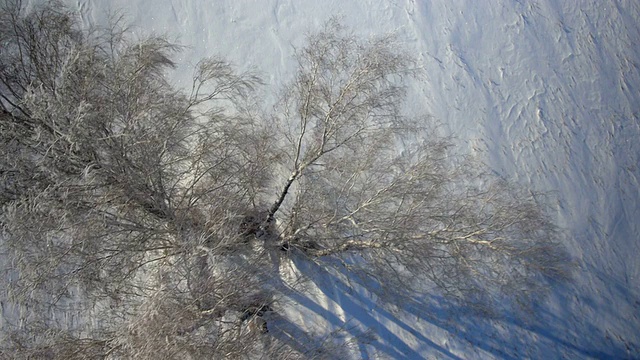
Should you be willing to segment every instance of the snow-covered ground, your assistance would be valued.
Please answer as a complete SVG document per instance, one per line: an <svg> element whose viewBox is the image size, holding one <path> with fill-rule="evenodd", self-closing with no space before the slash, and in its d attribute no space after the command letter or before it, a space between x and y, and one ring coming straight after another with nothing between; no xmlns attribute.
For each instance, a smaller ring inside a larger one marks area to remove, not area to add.
<svg viewBox="0 0 640 360"><path fill-rule="evenodd" d="M393 32L418 59L427 76L419 82L410 83L412 112L431 114L456 136L463 151L473 154L499 176L539 191L549 192L554 200L557 220L566 233L567 245L577 264L574 284L555 288L549 300L527 322L508 315L494 320L478 318L433 302L428 307L390 314L362 289L350 292L339 276L301 265L298 271L312 275L314 291L306 298L291 298L282 322L292 328L329 332L359 339L347 352L355 358L509 358L640 358L640 71L640 2L634 0L205 0L65 0L79 11L85 24L103 24L108 13L123 10L136 33L161 33L188 47L177 58L182 64L174 78L183 85L190 77L189 67L205 56L220 54L242 69L255 69L263 74L265 100L269 102L280 85L292 76L294 48L303 45L305 34L319 28L330 17L336 15L357 34L365 36Z"/></svg>

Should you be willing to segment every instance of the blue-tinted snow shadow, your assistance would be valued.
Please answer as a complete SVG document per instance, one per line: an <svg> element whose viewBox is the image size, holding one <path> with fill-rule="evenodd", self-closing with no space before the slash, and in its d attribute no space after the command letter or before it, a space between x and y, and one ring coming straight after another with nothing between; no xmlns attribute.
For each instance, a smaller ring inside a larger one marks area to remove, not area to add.
<svg viewBox="0 0 640 360"><path fill-rule="evenodd" d="M604 340L607 336L606 332L594 325L581 325L589 334L589 338L604 339L596 342L585 341L566 324L567 318L561 318L542 306L534 306L528 313L516 312L504 312L492 317L480 315L464 307L437 296L430 296L401 303L395 302L391 296L384 297L384 301L376 300L381 298L347 282L357 281L358 276L351 276L348 271L336 264L317 263L302 256L292 256L291 259L300 273L311 281L326 297L341 307L348 318L342 319L333 311L321 306L302 292L293 292L288 296L295 302L323 318L335 328L344 328L352 338L357 338L368 330L378 339L357 343L358 357L368 359L373 355L397 359L422 359L425 353L435 354L438 358L461 359L457 355L428 337L409 321L400 319L415 318L434 326L458 339L464 339L475 349L496 358L514 360L524 357L559 356L578 358L613 359L637 359L637 345ZM301 334L297 339L304 337L304 332L291 323L286 323L285 327L292 328ZM404 316L397 316L391 308L401 308ZM358 326L347 327L345 322L352 322ZM299 346L300 350L309 351L309 346ZM571 291L566 296L575 296ZM585 298L581 301L591 301Z"/></svg>
<svg viewBox="0 0 640 360"><path fill-rule="evenodd" d="M620 281L617 275L609 274L589 264L583 264L582 271L588 272L595 278L608 285L599 288L606 288L610 291L609 298L598 292L594 292L591 288L578 289L572 285L561 288L565 291L556 291L554 295L556 301L569 315L563 313L561 318L556 311L552 311L542 306L535 308L535 321L525 321L512 315L509 319L512 324L539 336L544 341L559 346L574 357L602 359L640 359L640 345L638 341L640 329L640 296ZM635 329L631 334L615 334L613 329L609 329L607 324L599 324L597 318L589 318L589 313L600 314L599 318L606 318L609 324L636 324ZM622 303L616 304L603 304L614 299ZM574 329L580 330L578 334Z"/></svg>
<svg viewBox="0 0 640 360"><path fill-rule="evenodd" d="M334 328L344 328L351 336L356 339L364 333L369 332L377 339L357 343L360 358L367 359L373 354L394 359L421 359L423 354L414 349L401 337L389 327L411 334L422 346L426 345L439 354L439 356L454 359L461 359L448 350L429 339L405 322L401 321L388 310L374 302L370 296L356 292L353 287L346 283L343 276L337 276L324 266L301 256L293 256L292 260L302 275L314 283L322 292L324 296L339 305L349 318L341 320L336 314L326 309L302 293L290 293L289 297L304 307L320 316L330 323ZM352 321L360 326L346 326L345 321Z"/></svg>
<svg viewBox="0 0 640 360"><path fill-rule="evenodd" d="M476 347L500 359L540 358L623 359L640 359L640 347L635 343L613 338L606 328L589 319L571 313L568 304L574 301L590 304L591 311L601 311L601 307L597 305L599 295L576 291L572 284L554 284L553 294L555 302L568 312L558 315L557 311L550 311L548 307L542 303L534 304L529 311L504 311L491 317L478 315L464 307L443 299L431 298L427 301L423 300L425 307L419 306L417 301L403 308L410 313L418 315L423 319L468 341ZM630 303L637 304L636 308L640 308L640 299L623 286L612 286L622 293L613 297L630 299ZM637 320L637 314L608 313L608 317L615 318L614 323L622 321L624 316L633 316ZM638 335L631 335L633 339Z"/></svg>

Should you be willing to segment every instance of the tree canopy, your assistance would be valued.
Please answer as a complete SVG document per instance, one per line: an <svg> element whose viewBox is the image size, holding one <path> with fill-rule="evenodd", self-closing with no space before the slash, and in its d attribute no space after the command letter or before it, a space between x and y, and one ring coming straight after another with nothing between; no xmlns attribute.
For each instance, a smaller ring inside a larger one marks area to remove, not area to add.
<svg viewBox="0 0 640 360"><path fill-rule="evenodd" d="M492 306L509 296L523 302L546 287L549 279L567 279L570 269L558 232L540 197L482 173L480 166L453 154L451 142L440 134L431 118L403 113L407 79L420 79L416 62L389 36L363 40L331 20L296 53L297 74L284 88L272 112L250 106L256 87L263 85L256 73L240 72L220 57L203 59L195 68L191 90L178 89L166 79L174 65L173 55L181 48L158 36L133 41L118 22L108 29L81 29L73 12L53 1L25 13L19 1L4 1L0 13L0 144L0 207L5 279L1 291L18 315L2 342L2 348L23 357L96 358L151 358L160 350L169 358L213 356L242 357L255 349L268 326L262 315L274 309L279 289L269 282L280 274L273 264L295 256L327 266L338 263L399 293L422 292L428 282L453 299ZM293 356L295 350L274 341L267 351ZM78 314L74 321L60 320L59 313Z"/></svg>

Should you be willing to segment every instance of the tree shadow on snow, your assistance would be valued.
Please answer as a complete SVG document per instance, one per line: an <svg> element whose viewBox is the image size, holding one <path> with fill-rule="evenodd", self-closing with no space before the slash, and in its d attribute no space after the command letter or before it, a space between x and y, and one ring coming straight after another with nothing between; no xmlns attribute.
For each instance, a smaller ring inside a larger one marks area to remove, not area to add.
<svg viewBox="0 0 640 360"><path fill-rule="evenodd" d="M408 359L419 359L423 357L420 350L407 343L402 336L409 334L415 344L422 346L428 346L442 356L453 359L461 359L448 350L432 341L373 300L372 294L364 293L358 287L346 282L343 276L337 276L326 267L300 256L292 256L291 259L302 276L310 281L322 293L320 297L330 301L323 306L315 299L303 292L292 292L287 295L290 300L294 302L317 315L329 323L332 328L337 330L328 335L333 335L337 338L343 338L350 342L348 348L349 352L361 359L377 358ZM304 332L294 324L284 321L284 328L297 330L298 335ZM336 313L345 313L342 317ZM326 343L326 336L321 341Z"/></svg>
<svg viewBox="0 0 640 360"><path fill-rule="evenodd" d="M640 359L637 344L621 339L614 339L606 328L600 324L595 324L595 320L584 317L590 312L599 311L602 307L597 305L599 295L575 290L571 284L563 287L553 289L553 303L557 304L558 309L552 311L547 304L534 304L528 312L510 311L497 312L491 316L481 316L464 307L441 298L433 297L423 300L421 306L416 302L403 308L408 312L448 332L458 338L464 339L476 348L493 357L502 359L545 358ZM591 303L590 310L577 311L571 302ZM614 322L624 322L623 314L606 314Z"/></svg>
<svg viewBox="0 0 640 360"><path fill-rule="evenodd" d="M528 314L512 311L495 314L491 316L478 314L468 308L437 296L430 296L399 303L388 297L380 298L367 282L367 288L355 283L359 277L338 266L328 266L294 254L290 259L301 276L309 281L319 292L314 296L305 291L292 291L286 296L292 301L321 318L332 328L319 336L309 335L296 324L282 317L273 320L274 331L271 335L312 358L362 358L421 359L427 355L439 358L462 359L450 345L460 348L462 355L472 351L480 357L493 357L503 359L538 358L548 356L559 356L604 359L620 358L625 359L637 358L637 345L619 341L605 341L607 333L593 325L583 325L580 331L588 331L590 339L603 339L596 342L580 339L581 335L571 330L566 317L561 318L542 306L534 306ZM570 301L567 297L574 296L572 291L565 295L559 290L557 302ZM340 340L348 345L339 347Z"/></svg>

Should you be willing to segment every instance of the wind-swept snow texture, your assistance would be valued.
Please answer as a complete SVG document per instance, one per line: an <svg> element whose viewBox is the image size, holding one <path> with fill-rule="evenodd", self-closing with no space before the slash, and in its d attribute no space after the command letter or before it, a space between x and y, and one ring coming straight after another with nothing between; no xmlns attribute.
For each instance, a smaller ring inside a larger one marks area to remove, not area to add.
<svg viewBox="0 0 640 360"><path fill-rule="evenodd" d="M275 90L292 75L294 49L303 45L305 33L312 32L335 14L358 34L366 36L394 32L425 68L426 78L412 84L409 105L414 112L428 112L458 138L463 152L469 152L487 164L497 175L539 191L552 192L558 222L567 234L568 246L577 264L574 284L555 288L549 300L527 322L508 315L489 321L431 303L427 309L409 309L392 314L382 308L364 289L350 293L342 278L302 264L296 271L313 274L314 290L309 297L289 299L299 305L284 308L281 322L291 330L304 329L359 340L343 353L354 358L543 358L640 358L640 99L640 1L630 0L218 0L66 0L78 9L85 24L104 24L109 11L122 10L139 34L154 32L164 34L187 47L178 60L185 64L174 78L182 83L190 78L188 67L203 57L219 53L243 69L254 68L264 73L266 101L273 100Z"/></svg>

